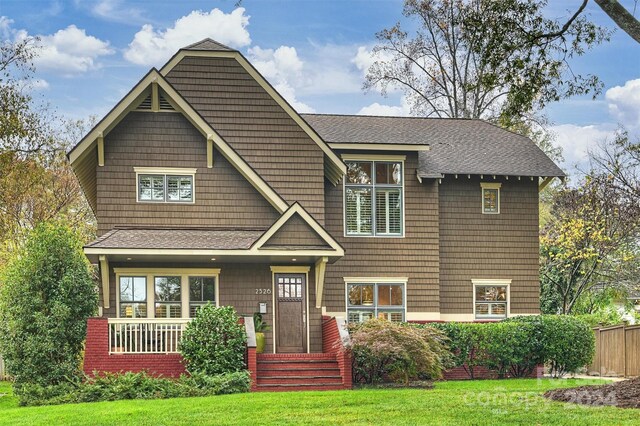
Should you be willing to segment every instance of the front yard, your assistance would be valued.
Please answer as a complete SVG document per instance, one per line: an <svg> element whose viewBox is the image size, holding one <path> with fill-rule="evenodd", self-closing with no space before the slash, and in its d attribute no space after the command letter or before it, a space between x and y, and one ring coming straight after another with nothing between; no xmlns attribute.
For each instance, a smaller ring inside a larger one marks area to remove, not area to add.
<svg viewBox="0 0 640 426"><path fill-rule="evenodd" d="M186 424L378 424L527 424L582 424L637 424L639 412L633 409L620 409L608 407L588 407L548 401L539 395L552 388L604 383L597 380L526 380L453 381L437 383L434 390L363 389L351 391L240 394L199 398L189 398L165 400L146 400L107 402L25 408L17 407L17 400L10 396L10 385L0 381L0 395L9 393L0 397L0 424L88 424L95 425L138 424L161 425Z"/></svg>

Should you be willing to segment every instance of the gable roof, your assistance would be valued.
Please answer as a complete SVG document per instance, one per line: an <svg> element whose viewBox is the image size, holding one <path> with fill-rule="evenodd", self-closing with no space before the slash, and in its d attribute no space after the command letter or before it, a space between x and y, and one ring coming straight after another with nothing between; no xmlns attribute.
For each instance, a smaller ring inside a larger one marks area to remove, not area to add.
<svg viewBox="0 0 640 426"><path fill-rule="evenodd" d="M212 40L206 39L195 44L179 50L159 71L165 77L186 57L201 57L234 59L268 94L320 149L324 155L324 170L326 178L335 186L346 172L346 166L339 157L327 144L322 138L280 94L239 51L231 49ZM217 46L223 46L226 50Z"/></svg>
<svg viewBox="0 0 640 426"><path fill-rule="evenodd" d="M191 106L166 80L154 67L140 81L76 146L71 149L67 155L88 198L94 194L84 189L95 187L95 167L93 171L83 163L95 163L95 150L99 136L103 137L117 125L127 113L146 97L149 86L156 82L166 98L176 110L180 111L203 135L208 140L212 140L225 157L276 209L279 213L283 213L288 208L288 204L232 149L229 145ZM95 212L95 201L89 200Z"/></svg>
<svg viewBox="0 0 640 426"><path fill-rule="evenodd" d="M562 177L566 174L537 146L528 138L478 119L453 119L346 115L302 114L306 121L330 144L371 144L407 146L429 145L430 150L419 153L418 177L439 177L445 174L485 174L489 175Z"/></svg>
<svg viewBox="0 0 640 426"><path fill-rule="evenodd" d="M221 51L236 51L229 47L210 38L205 38L205 39L187 46L182 49L187 50L200 50Z"/></svg>

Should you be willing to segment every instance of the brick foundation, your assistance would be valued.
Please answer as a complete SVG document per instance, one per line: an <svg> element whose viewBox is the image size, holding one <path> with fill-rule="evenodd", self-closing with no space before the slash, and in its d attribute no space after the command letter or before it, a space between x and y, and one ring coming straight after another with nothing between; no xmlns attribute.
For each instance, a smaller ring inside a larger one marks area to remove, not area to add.
<svg viewBox="0 0 640 426"><path fill-rule="evenodd" d="M108 327L108 318L90 318L87 322L87 333L83 371L88 375L105 372L115 373L147 371L151 375L157 377L171 377L176 378L185 373L182 357L178 354L109 354Z"/></svg>

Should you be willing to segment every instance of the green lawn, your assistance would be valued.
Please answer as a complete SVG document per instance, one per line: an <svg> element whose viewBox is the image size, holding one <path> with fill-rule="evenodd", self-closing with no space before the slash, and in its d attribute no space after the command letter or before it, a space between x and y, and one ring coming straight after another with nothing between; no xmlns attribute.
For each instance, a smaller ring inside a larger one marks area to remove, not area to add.
<svg viewBox="0 0 640 426"><path fill-rule="evenodd" d="M137 424L160 425L187 424L250 424L254 425L311 424L323 425L332 424L450 424L454 425L511 424L533 425L538 424L577 424L581 426L595 424L637 424L640 414L637 410L589 407L551 402L539 397L541 392L555 387L602 383L597 381L569 380L525 380L450 382L437 383L434 390L382 390L372 389L349 391L244 394L199 398L141 401L124 401L27 408L19 408L15 399L9 395L0 397L0 424L16 425L27 424L88 424L97 425ZM0 382L0 394L10 392L10 385Z"/></svg>

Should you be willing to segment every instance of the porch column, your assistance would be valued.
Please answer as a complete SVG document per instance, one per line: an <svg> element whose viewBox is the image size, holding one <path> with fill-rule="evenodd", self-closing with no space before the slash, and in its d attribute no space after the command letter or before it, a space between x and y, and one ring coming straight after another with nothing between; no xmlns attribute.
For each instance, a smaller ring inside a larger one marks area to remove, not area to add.
<svg viewBox="0 0 640 426"><path fill-rule="evenodd" d="M102 285L103 301L103 309L110 309L110 304L109 299L110 301L109 282L109 264L108 259L106 255L100 255L99 258L101 278Z"/></svg>

